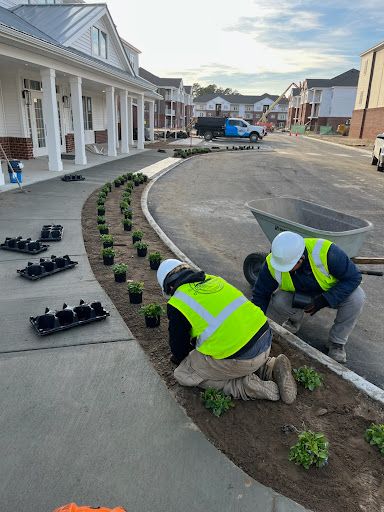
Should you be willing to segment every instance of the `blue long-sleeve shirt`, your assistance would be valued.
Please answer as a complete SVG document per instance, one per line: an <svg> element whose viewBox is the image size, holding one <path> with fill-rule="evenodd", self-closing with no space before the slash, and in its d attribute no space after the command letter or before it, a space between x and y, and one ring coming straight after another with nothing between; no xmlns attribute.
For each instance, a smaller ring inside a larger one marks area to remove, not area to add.
<svg viewBox="0 0 384 512"><path fill-rule="evenodd" d="M332 243L327 254L327 260L329 273L339 281L334 286L325 292L321 289L312 272L306 250L304 254L305 259L300 268L291 274L291 277L296 291L308 294L314 296L322 294L328 303L330 307L335 307L346 299L359 285L361 281L361 274L356 266L350 259L343 250ZM268 307L272 293L279 287L278 282L274 279L270 273L266 261L260 272L253 289L252 302L261 308L265 314Z"/></svg>

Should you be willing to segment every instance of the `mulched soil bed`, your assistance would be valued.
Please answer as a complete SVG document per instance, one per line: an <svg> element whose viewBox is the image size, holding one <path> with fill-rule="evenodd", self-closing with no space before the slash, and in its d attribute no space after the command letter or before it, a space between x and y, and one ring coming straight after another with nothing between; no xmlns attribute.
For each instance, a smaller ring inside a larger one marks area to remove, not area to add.
<svg viewBox="0 0 384 512"><path fill-rule="evenodd" d="M292 405L262 401L236 402L235 407L218 419L202 406L199 389L183 388L176 383L173 374L174 367L169 360L170 354L167 341L167 319L163 317L159 328L149 329L145 327L143 317L138 312L141 305L130 305L126 283L115 283L111 267L104 266L100 255L101 247L96 220L96 191L88 199L83 208L82 222L85 245L92 268L98 280L106 291L140 344L176 399L211 442L253 478L296 501L315 512L384 512L384 458L375 447L371 447L363 438L364 431L372 422L384 423L384 413L381 407L364 396L343 380L290 347L281 339L275 337L273 347L274 356L284 351L290 358L294 368L306 364L315 368L324 376L325 386L313 392L299 388L297 401ZM124 186L113 190L108 196L106 204L106 218L115 239L116 262L129 264L127 279L137 281L144 281L143 304L155 302L166 304L156 281L156 271L150 270L148 259L138 257L132 243L131 233L123 230L119 202ZM324 433L330 442L329 464L321 469L313 468L306 470L288 461L288 449L297 442L297 434L287 433L281 428L286 425L293 425L300 430L304 428ZM149 244L149 252L160 251L163 258L174 257L173 253L166 247L149 225L139 206L143 185L133 188L132 200L133 214L133 229L141 229L144 233L143 241Z"/></svg>

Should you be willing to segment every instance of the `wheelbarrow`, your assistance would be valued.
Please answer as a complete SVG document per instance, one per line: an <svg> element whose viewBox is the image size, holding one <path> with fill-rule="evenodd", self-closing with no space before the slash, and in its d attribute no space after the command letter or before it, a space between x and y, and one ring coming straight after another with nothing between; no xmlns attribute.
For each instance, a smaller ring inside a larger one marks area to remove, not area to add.
<svg viewBox="0 0 384 512"><path fill-rule="evenodd" d="M373 227L371 222L307 201L290 197L279 197L254 200L246 203L266 236L271 243L280 232L289 231L297 233L306 238L323 238L331 241L338 245L356 264L384 264L384 258L357 257L358 253L363 244L367 234ZM260 252L249 254L245 259L243 265L243 271L246 279L252 286L255 282L268 253ZM383 272L360 270L363 274L382 276Z"/></svg>

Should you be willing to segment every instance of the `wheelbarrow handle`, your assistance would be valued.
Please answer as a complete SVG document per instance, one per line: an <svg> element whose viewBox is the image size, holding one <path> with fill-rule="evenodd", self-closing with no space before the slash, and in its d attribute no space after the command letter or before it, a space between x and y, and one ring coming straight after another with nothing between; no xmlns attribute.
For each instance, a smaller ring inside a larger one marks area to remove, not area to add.
<svg viewBox="0 0 384 512"><path fill-rule="evenodd" d="M382 257L352 257L351 260L356 264L384 264L384 258Z"/></svg>
<svg viewBox="0 0 384 512"><path fill-rule="evenodd" d="M361 270L360 271L361 274L376 276L383 276L384 274L383 272L379 271Z"/></svg>

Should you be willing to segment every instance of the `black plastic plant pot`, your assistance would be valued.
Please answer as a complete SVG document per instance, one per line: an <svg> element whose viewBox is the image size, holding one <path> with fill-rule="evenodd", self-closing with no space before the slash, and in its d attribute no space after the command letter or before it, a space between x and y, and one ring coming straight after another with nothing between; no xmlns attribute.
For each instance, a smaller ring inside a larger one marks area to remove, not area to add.
<svg viewBox="0 0 384 512"><path fill-rule="evenodd" d="M16 248L17 244L19 239L15 238L10 238L6 240L7 246L11 248Z"/></svg>
<svg viewBox="0 0 384 512"><path fill-rule="evenodd" d="M41 238L44 238L45 239L50 237L50 230L42 230L41 233Z"/></svg>
<svg viewBox="0 0 384 512"><path fill-rule="evenodd" d="M55 260L55 261L57 268L64 268L69 260L63 257L57 257Z"/></svg>
<svg viewBox="0 0 384 512"><path fill-rule="evenodd" d="M106 229L103 229L99 231L101 235L104 234L109 234L109 228L104 228Z"/></svg>
<svg viewBox="0 0 384 512"><path fill-rule="evenodd" d="M131 231L132 229L132 225L130 224L131 225L124 224L124 231Z"/></svg>
<svg viewBox="0 0 384 512"><path fill-rule="evenodd" d="M137 255L140 257L145 257L147 254L147 248L137 248Z"/></svg>
<svg viewBox="0 0 384 512"><path fill-rule="evenodd" d="M101 303L98 301L94 301L96 302L92 302L90 305L96 316L102 316L106 314L106 312L103 307Z"/></svg>
<svg viewBox="0 0 384 512"><path fill-rule="evenodd" d="M25 249L29 240L19 240L17 243L17 248L20 249Z"/></svg>
<svg viewBox="0 0 384 512"><path fill-rule="evenodd" d="M54 328L55 326L55 318L54 314L45 314L38 317L37 326L38 329L44 331L50 330Z"/></svg>
<svg viewBox="0 0 384 512"><path fill-rule="evenodd" d="M43 267L39 264L30 264L32 265L28 265L27 270L28 275L31 276L37 276L41 275L43 271Z"/></svg>
<svg viewBox="0 0 384 512"><path fill-rule="evenodd" d="M54 263L55 262L47 260L49 261L41 261L40 264L44 269L47 272L51 272L53 269L54 271L55 265Z"/></svg>
<svg viewBox="0 0 384 512"><path fill-rule="evenodd" d="M158 269L160 265L161 261L150 261L152 260L149 261L150 267L153 270L158 270Z"/></svg>
<svg viewBox="0 0 384 512"><path fill-rule="evenodd" d="M116 182L114 183L116 188L119 188L120 186L120 182Z"/></svg>
<svg viewBox="0 0 384 512"><path fill-rule="evenodd" d="M33 241L28 243L28 250L32 251L39 250L41 247L41 245L39 241Z"/></svg>
<svg viewBox="0 0 384 512"><path fill-rule="evenodd" d="M122 282L126 282L126 272L123 273L115 274L114 273L115 282L122 283Z"/></svg>
<svg viewBox="0 0 384 512"><path fill-rule="evenodd" d="M104 248L113 247L113 242L110 242L106 241L108 242L103 242L103 246Z"/></svg>
<svg viewBox="0 0 384 512"><path fill-rule="evenodd" d="M98 215L99 216L103 216L105 213L105 208L103 207L104 208L99 208L97 209Z"/></svg>
<svg viewBox="0 0 384 512"><path fill-rule="evenodd" d="M103 259L104 265L109 266L114 264L114 256L103 256Z"/></svg>
<svg viewBox="0 0 384 512"><path fill-rule="evenodd" d="M154 328L159 326L160 324L160 316L152 317L144 316L145 322L146 327L150 328Z"/></svg>
<svg viewBox="0 0 384 512"><path fill-rule="evenodd" d="M57 239L61 238L61 232L62 231L58 230L53 229L51 233L52 240L53 239Z"/></svg>
<svg viewBox="0 0 384 512"><path fill-rule="evenodd" d="M142 237L141 236L137 236L133 235L132 238L132 240L133 244L139 241L141 241Z"/></svg>
<svg viewBox="0 0 384 512"><path fill-rule="evenodd" d="M75 314L76 314L79 321L82 321L87 320L91 318L92 310L92 308L88 305L82 305L75 307L73 310Z"/></svg>
<svg viewBox="0 0 384 512"><path fill-rule="evenodd" d="M97 222L98 225L105 224L105 218L104 220L98 219Z"/></svg>
<svg viewBox="0 0 384 512"><path fill-rule="evenodd" d="M134 181L134 185L138 187L140 185L140 181L136 180Z"/></svg>
<svg viewBox="0 0 384 512"><path fill-rule="evenodd" d="M142 292L136 292L138 293L130 292L129 293L130 304L138 304L142 303Z"/></svg>
<svg viewBox="0 0 384 512"><path fill-rule="evenodd" d="M72 309L64 309L56 312L56 316L59 322L60 326L66 326L72 324L74 321L74 313Z"/></svg>

